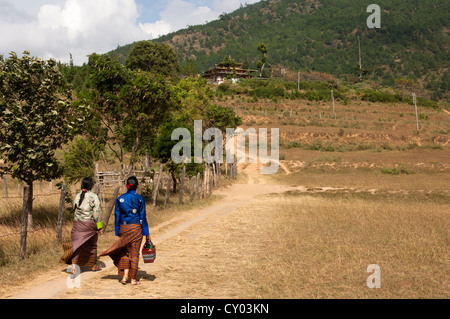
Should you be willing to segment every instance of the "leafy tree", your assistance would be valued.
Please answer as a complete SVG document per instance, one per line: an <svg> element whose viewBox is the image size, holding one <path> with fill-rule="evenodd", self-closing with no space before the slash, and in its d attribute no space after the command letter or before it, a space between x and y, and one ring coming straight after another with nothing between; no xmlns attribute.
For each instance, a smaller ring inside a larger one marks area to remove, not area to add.
<svg viewBox="0 0 450 319"><path fill-rule="evenodd" d="M261 59L258 61L257 66L259 70L260 68L260 77L262 77L265 65L267 61L268 55L267 56L268 50L267 45L263 43L262 43L258 46L258 50L261 54Z"/></svg>
<svg viewBox="0 0 450 319"><path fill-rule="evenodd" d="M195 76L199 74L200 72L197 67L194 59L189 59L181 68L181 73L186 76Z"/></svg>
<svg viewBox="0 0 450 319"><path fill-rule="evenodd" d="M217 128L224 132L224 139L226 136L225 132L226 128L235 128L242 124L242 120L234 114L233 110L229 108L214 105L212 102L214 95L207 83L204 79L197 79L189 78L180 81L174 88L174 93L178 102L177 106L160 126L158 133L155 138L152 149L152 156L161 160L165 165L172 177L173 183L173 191L176 192L177 182L176 177L184 164L177 164L172 162L171 157L174 146L180 142L172 141L171 136L173 131L178 128L184 128L188 129L191 135L191 154L194 154L194 121L198 120L202 120L204 128ZM203 169L201 164L192 163L187 165L187 171L189 175L194 175Z"/></svg>
<svg viewBox="0 0 450 319"><path fill-rule="evenodd" d="M61 166L64 173L64 178L70 185L86 177L94 178L95 174L95 163L100 159L100 150L86 138L83 136L77 136L71 144L70 142L68 149L63 152L63 158Z"/></svg>
<svg viewBox="0 0 450 319"><path fill-rule="evenodd" d="M126 151L131 152L130 165L135 163L138 155L145 155L150 148L158 127L175 103L171 87L167 81L160 77L156 77L147 72L130 70L108 57L93 54L89 60L90 69L88 79L88 91L84 92L83 96L90 103L95 114L94 119L90 123L94 128L90 130L92 136L98 136L98 122L108 131L99 136L105 139L105 144L114 154L121 164L122 169L125 169L124 156Z"/></svg>
<svg viewBox="0 0 450 319"><path fill-rule="evenodd" d="M176 75L179 70L179 60L176 51L166 43L157 43L149 41L139 41L132 49L126 62L127 67L133 70L140 70L149 72L166 77Z"/></svg>
<svg viewBox="0 0 450 319"><path fill-rule="evenodd" d="M131 82L123 87L119 95L121 107L124 113L123 122L123 131L119 135L124 142L124 145L131 154L130 165L135 164L138 153L147 154L151 146L154 137L157 131L159 126L171 111L174 106L176 101L173 95L171 87L165 79L161 78L156 78L148 73L137 73Z"/></svg>
<svg viewBox="0 0 450 319"><path fill-rule="evenodd" d="M24 211L28 216L30 226L32 226L32 218L33 182L39 180L49 180L59 178L62 174L55 152L71 139L84 121L85 107L80 104L71 106L71 92L67 83L58 69L56 61L52 59L48 61L30 56L29 52L25 51L21 59L13 51L7 60L0 59L0 156L3 162L0 166L0 171L22 181L29 186L28 198L24 202Z"/></svg>
<svg viewBox="0 0 450 319"><path fill-rule="evenodd" d="M125 151L123 131L124 133L124 119L126 115L124 111L125 106L120 100L120 93L124 86L130 83L132 79L131 72L123 66L109 57L102 56L97 54L92 54L89 58L86 83L85 84L86 88L79 95L80 99L84 100L92 107L93 116L87 124L86 133L93 138L99 137L120 162L122 169L124 169L124 157Z"/></svg>

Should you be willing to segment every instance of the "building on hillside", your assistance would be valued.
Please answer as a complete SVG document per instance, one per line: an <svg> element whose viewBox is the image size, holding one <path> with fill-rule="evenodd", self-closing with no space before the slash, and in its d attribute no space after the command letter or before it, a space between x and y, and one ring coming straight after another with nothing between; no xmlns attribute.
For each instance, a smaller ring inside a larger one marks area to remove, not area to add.
<svg viewBox="0 0 450 319"><path fill-rule="evenodd" d="M251 77L251 73L256 72L256 70L246 69L242 69L243 63L235 63L234 66L227 66L222 62L211 69L202 74L203 78L207 79L208 83L217 84L221 84L228 80L235 84L239 79L248 79Z"/></svg>

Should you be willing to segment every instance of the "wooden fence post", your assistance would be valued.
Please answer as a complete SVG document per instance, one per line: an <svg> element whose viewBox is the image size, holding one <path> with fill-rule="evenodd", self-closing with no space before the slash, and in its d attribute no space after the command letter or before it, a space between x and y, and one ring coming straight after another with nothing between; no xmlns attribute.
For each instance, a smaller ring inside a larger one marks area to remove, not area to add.
<svg viewBox="0 0 450 319"><path fill-rule="evenodd" d="M190 196L190 202L193 202L194 198L195 188L195 176L194 178L193 176L189 178L189 182Z"/></svg>
<svg viewBox="0 0 450 319"><path fill-rule="evenodd" d="M199 188L200 180L200 173L197 174L196 183L196 200L199 200L200 198L200 192Z"/></svg>
<svg viewBox="0 0 450 319"><path fill-rule="evenodd" d="M199 195L200 199L204 199L205 198L204 193L205 195L204 191L205 177L205 172L201 175L200 180L201 186L200 193Z"/></svg>
<svg viewBox="0 0 450 319"><path fill-rule="evenodd" d="M32 206L32 190L30 186L26 185L24 188L23 205L21 221L21 236L19 256L22 261L25 257L26 255L27 241L28 227L28 223L29 213L31 212ZM30 193L31 191L31 195L30 197Z"/></svg>
<svg viewBox="0 0 450 319"><path fill-rule="evenodd" d="M183 169L181 177L180 185L180 189L179 204L182 205L183 205L184 188L186 171L186 166L183 166Z"/></svg>
<svg viewBox="0 0 450 319"><path fill-rule="evenodd" d="M161 179L163 171L164 166L162 163L160 166L160 171L158 177L158 178L155 189L152 191L154 191L153 198L153 209L157 208L156 207L156 203L158 195L159 190L159 186L161 182Z"/></svg>
<svg viewBox="0 0 450 319"><path fill-rule="evenodd" d="M105 215L103 219L103 234L105 234L109 221L110 217L115 206L116 200L117 198L121 187L119 185L115 190L111 199L109 203L108 208Z"/></svg>
<svg viewBox="0 0 450 319"><path fill-rule="evenodd" d="M166 192L164 205L164 209L166 209L168 205L170 197L171 179L170 173L168 174L167 175Z"/></svg>
<svg viewBox="0 0 450 319"><path fill-rule="evenodd" d="M62 233L64 216L65 204L66 189L66 185L64 183L61 190L60 199L58 212L58 216L57 227L56 236L57 242L61 244L62 242Z"/></svg>
<svg viewBox="0 0 450 319"><path fill-rule="evenodd" d="M209 175L209 196L212 196L213 184L213 182L215 186L215 180L214 182L215 177L214 173L210 174Z"/></svg>
<svg viewBox="0 0 450 319"><path fill-rule="evenodd" d="M6 198L8 198L8 189L7 184L6 175L1 176L3 177L3 178L5 193Z"/></svg>

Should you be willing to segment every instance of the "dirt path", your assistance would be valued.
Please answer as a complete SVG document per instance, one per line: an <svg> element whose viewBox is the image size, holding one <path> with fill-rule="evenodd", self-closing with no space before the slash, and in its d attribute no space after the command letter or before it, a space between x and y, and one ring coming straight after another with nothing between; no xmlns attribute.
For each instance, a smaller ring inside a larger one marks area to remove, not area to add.
<svg viewBox="0 0 450 319"><path fill-rule="evenodd" d="M213 206L200 210L188 212L183 216L167 222L151 230L152 238L157 248L157 261L153 264L144 264L141 259L138 276L142 283L140 287L124 286L120 285L117 270L107 256L99 261L105 264L100 272L85 272L81 274L82 285L80 289L68 289L66 283L68 275L62 271L49 273L49 280L44 282L29 282L26 286L30 288L12 299L91 298L226 298L241 297L236 289L226 287L222 284L220 288L215 283L196 282L194 275L203 269L219 269L229 262L228 256L212 256L208 254L208 246L220 247L225 239L237 238L246 232L251 232L257 216L246 216L242 214L243 208L258 201L258 196L274 193L280 193L290 190L307 190L302 187L292 187L268 184L265 177L259 173L259 167L255 163L243 167L241 171L248 181L232 185L229 189L217 192L224 198ZM245 245L254 248L257 244L258 236L244 239ZM240 229L235 226L230 234L230 229L237 219L246 224L249 229ZM251 258L251 253L238 256L242 265L250 261L245 258ZM236 266L235 262L219 272L233 271ZM217 272L212 270L211 276L216 276Z"/></svg>

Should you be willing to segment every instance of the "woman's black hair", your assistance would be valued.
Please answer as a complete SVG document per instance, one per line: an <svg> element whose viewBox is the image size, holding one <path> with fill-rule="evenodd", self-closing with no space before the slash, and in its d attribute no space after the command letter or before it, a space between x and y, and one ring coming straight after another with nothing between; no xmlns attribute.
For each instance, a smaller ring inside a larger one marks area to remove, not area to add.
<svg viewBox="0 0 450 319"><path fill-rule="evenodd" d="M93 179L89 177L82 179L81 187L82 191L78 205L79 208L84 200L86 192L92 190L94 183Z"/></svg>
<svg viewBox="0 0 450 319"><path fill-rule="evenodd" d="M139 184L138 179L134 176L127 178L127 186L128 190L132 190L130 191L136 190Z"/></svg>

